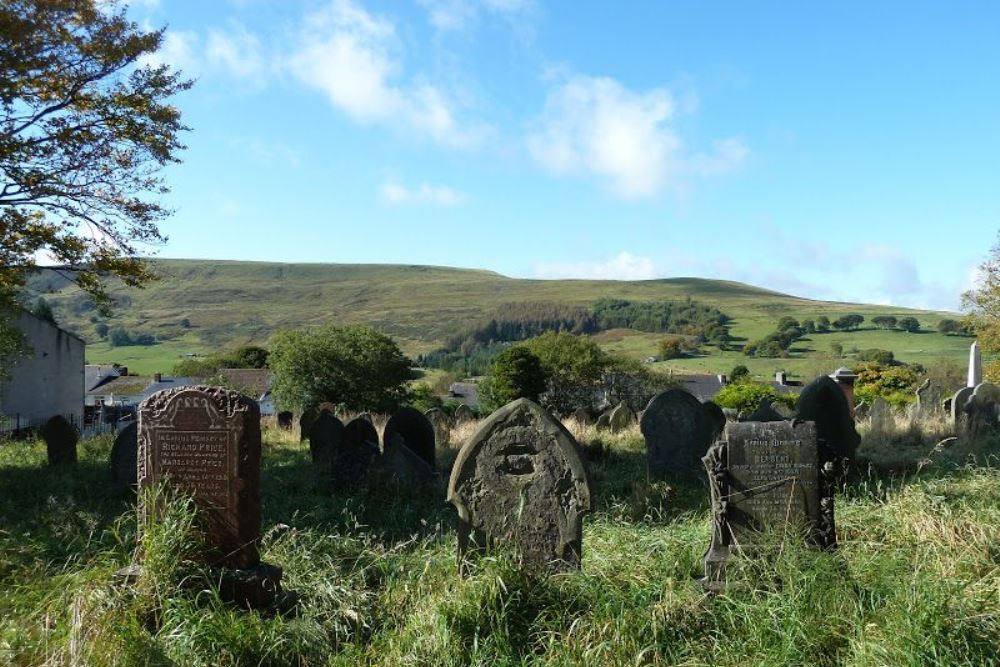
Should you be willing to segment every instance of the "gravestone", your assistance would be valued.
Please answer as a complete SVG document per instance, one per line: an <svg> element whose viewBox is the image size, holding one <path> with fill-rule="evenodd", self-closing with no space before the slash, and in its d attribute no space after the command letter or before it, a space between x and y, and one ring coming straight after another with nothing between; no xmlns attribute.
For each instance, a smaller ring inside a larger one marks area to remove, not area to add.
<svg viewBox="0 0 1000 667"><path fill-rule="evenodd" d="M842 389L834 380L826 376L821 376L804 388L797 401L797 418L815 423L818 436L830 448L838 462L838 467L847 460L853 459L860 440L849 405Z"/></svg>
<svg viewBox="0 0 1000 667"><path fill-rule="evenodd" d="M319 415L319 411L315 408L309 408L304 410L299 419L300 437L300 442L307 440L313 425Z"/></svg>
<svg viewBox="0 0 1000 667"><path fill-rule="evenodd" d="M448 445L450 441L452 424L452 420L446 412L440 408L435 407L428 410L424 413L434 428L436 442L442 445Z"/></svg>
<svg viewBox="0 0 1000 667"><path fill-rule="evenodd" d="M715 429L715 424L701 403L692 394L680 389L670 389L653 397L644 412L640 427L646 442L648 475L650 479L662 479L679 475L684 476L698 472L701 460L711 443Z"/></svg>
<svg viewBox="0 0 1000 667"><path fill-rule="evenodd" d="M456 506L459 516L458 539L458 558L463 574L469 552L499 546L512 546L520 563L530 569L572 570L580 568L582 548L582 518L591 508L591 491L577 443L563 425L535 402L521 398L501 408L488 417L458 455L449 480L448 500Z"/></svg>
<svg viewBox="0 0 1000 667"><path fill-rule="evenodd" d="M247 606L269 606L280 593L281 568L261 563L258 550L261 522L259 493L261 446L259 409L256 402L235 392L220 387L186 386L155 393L140 404L138 422L138 484L144 491L164 484L191 494L203 521L207 564L220 569L217 578L223 598ZM156 507L147 506L148 496L141 494L139 504L140 526L156 519Z"/></svg>
<svg viewBox="0 0 1000 667"><path fill-rule="evenodd" d="M892 429L893 423L892 412L889 403L880 396L875 398L869 411L870 423L870 428L873 433L884 433Z"/></svg>
<svg viewBox="0 0 1000 667"><path fill-rule="evenodd" d="M723 409L717 404L712 401L707 401L703 403L703 407L712 425L712 435L710 440L713 441L723 432L727 419Z"/></svg>
<svg viewBox="0 0 1000 667"><path fill-rule="evenodd" d="M355 417L361 419L373 424L374 420L371 414L367 412L362 412Z"/></svg>
<svg viewBox="0 0 1000 667"><path fill-rule="evenodd" d="M796 538L804 537L809 543L824 548L835 548L836 542L833 509L832 464L827 463L829 451L820 444L814 423L798 421L728 423L722 439L711 448L703 460L711 491L712 509L712 542L705 556L705 586L711 590L720 590L724 584L726 563L735 551L751 552L756 547L786 539L790 533Z"/></svg>
<svg viewBox="0 0 1000 667"><path fill-rule="evenodd" d="M340 448L343 439L344 429L343 423L330 411L321 411L312 426L309 437L311 458L314 464L324 471L328 470L336 451Z"/></svg>
<svg viewBox="0 0 1000 667"><path fill-rule="evenodd" d="M579 426L583 427L593 425L595 422L594 416L590 410L586 408L579 408L572 413L571 418L575 420Z"/></svg>
<svg viewBox="0 0 1000 667"><path fill-rule="evenodd" d="M1000 424L1000 388L991 383L985 382L976 386L964 409L966 415L964 433L969 439L975 439L995 432Z"/></svg>
<svg viewBox="0 0 1000 667"><path fill-rule="evenodd" d="M869 418L870 415L871 405L862 399L855 407L854 413L855 417L855 421L862 421Z"/></svg>
<svg viewBox="0 0 1000 667"><path fill-rule="evenodd" d="M941 397L942 393L939 387L928 377L916 391L916 401L912 409L912 415L918 419L929 419L939 416L941 407Z"/></svg>
<svg viewBox="0 0 1000 667"><path fill-rule="evenodd" d="M612 433L618 433L627 429L636 423L636 415L626 403L621 402L612 410L609 416L608 425Z"/></svg>
<svg viewBox="0 0 1000 667"><path fill-rule="evenodd" d="M332 465L332 478L335 488L348 488L357 486L365 482L370 468L379 454L379 436L372 423L357 416L344 427L340 443L334 450Z"/></svg>
<svg viewBox="0 0 1000 667"><path fill-rule="evenodd" d="M982 383L983 374L982 367L982 357L977 340L970 345L970 352L967 379L967 386L973 388Z"/></svg>
<svg viewBox="0 0 1000 667"><path fill-rule="evenodd" d="M114 486L121 492L125 492L137 486L137 445L138 426L137 422L131 421L116 436L111 452L109 462Z"/></svg>
<svg viewBox="0 0 1000 667"><path fill-rule="evenodd" d="M393 414L384 428L383 439L386 451L394 440L394 436L401 436L403 445L419 457L433 470L435 469L435 434L434 427L424 414L412 407L403 407Z"/></svg>
<svg viewBox="0 0 1000 667"><path fill-rule="evenodd" d="M409 486L416 486L427 483L437 477L435 469L423 458L408 447L402 434L398 433L392 433L384 441L382 454L377 460L378 473L394 482Z"/></svg>
<svg viewBox="0 0 1000 667"><path fill-rule="evenodd" d="M454 410L454 416L456 423L463 423L475 420L475 415L472 409L467 404L461 404Z"/></svg>
<svg viewBox="0 0 1000 667"><path fill-rule="evenodd" d="M956 392L952 398L950 415L953 425L957 428L961 429L965 418L965 408L974 391L974 387L963 387Z"/></svg>
<svg viewBox="0 0 1000 667"><path fill-rule="evenodd" d="M783 421L787 418L777 411L770 400L764 399L758 405L756 409L743 417L740 421L749 422L772 422Z"/></svg>
<svg viewBox="0 0 1000 667"><path fill-rule="evenodd" d="M293 423L293 413L289 411L282 411L277 414L277 423L280 430L291 430Z"/></svg>
<svg viewBox="0 0 1000 667"><path fill-rule="evenodd" d="M77 459L77 444L79 435L75 427L63 415L54 415L40 428L40 434L46 445L48 464L53 465L76 463Z"/></svg>

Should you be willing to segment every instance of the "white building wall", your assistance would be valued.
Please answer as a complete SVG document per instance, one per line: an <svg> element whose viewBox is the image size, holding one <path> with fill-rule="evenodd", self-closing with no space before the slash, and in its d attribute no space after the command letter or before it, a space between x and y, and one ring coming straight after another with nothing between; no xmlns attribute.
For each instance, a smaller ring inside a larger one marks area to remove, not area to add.
<svg viewBox="0 0 1000 667"><path fill-rule="evenodd" d="M23 425L26 419L30 425L41 424L57 413L72 419L78 426L82 425L85 392L84 383L85 343L82 339L24 311L15 321L15 325L23 334L32 351L28 356L17 359L6 380L0 388L0 413L11 417L18 415Z"/></svg>

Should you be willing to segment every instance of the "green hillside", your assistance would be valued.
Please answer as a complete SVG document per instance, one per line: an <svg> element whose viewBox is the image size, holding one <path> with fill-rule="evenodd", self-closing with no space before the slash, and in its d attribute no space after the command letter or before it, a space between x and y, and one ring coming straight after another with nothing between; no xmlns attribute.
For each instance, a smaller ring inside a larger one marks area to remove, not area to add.
<svg viewBox="0 0 1000 667"><path fill-rule="evenodd" d="M779 317L814 318L824 314L832 320L846 313L860 313L869 320L879 314L916 316L931 332L940 319L955 314L870 305L818 301L778 293L735 282L690 278L638 281L514 279L488 271L426 266L388 265L302 264L199 260L155 260L154 266L161 279L142 290L117 288L112 291L118 306L108 326L123 326L131 332L155 335L160 342L150 347L112 347L98 338L91 320L96 314L90 301L57 272L45 271L31 282L32 291L47 296L60 323L88 339L88 359L94 362L119 362L141 372L167 370L185 354L204 354L246 343L265 343L273 332L285 328L331 323L366 323L394 336L409 355L433 350L449 336L481 321L492 309L504 303L541 301L588 306L600 298L619 298L639 301L692 299L712 305L733 318L732 333L739 338L754 339L771 332ZM876 347L893 350L901 360L930 364L944 359L958 364L964 359L969 340L961 337L863 329L854 332L814 335L794 346L792 359L748 359L737 352L721 352L709 347L710 355L668 362L675 369L726 372L736 363L747 363L753 373L763 375L782 369L806 375L841 363L829 354L830 342L840 342L846 351ZM640 358L654 354L659 335L628 331L608 331L598 337L606 347Z"/></svg>

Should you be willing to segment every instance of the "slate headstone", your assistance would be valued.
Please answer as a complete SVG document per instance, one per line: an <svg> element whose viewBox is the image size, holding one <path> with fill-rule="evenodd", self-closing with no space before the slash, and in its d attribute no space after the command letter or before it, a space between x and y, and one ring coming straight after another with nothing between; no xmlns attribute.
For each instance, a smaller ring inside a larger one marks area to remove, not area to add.
<svg viewBox="0 0 1000 667"><path fill-rule="evenodd" d="M810 543L823 548L836 547L831 476L831 466L826 465L827 451L819 442L814 423L799 421L728 423L723 438L711 448L703 461L710 485L712 502L712 542L705 556L705 586L715 590L721 588L725 578L725 566L734 551L748 551L776 537L785 538L789 532L805 537Z"/></svg>
<svg viewBox="0 0 1000 667"><path fill-rule="evenodd" d="M313 425L320 412L315 408L308 408L301 413L299 420L300 438L300 442L307 440Z"/></svg>
<svg viewBox="0 0 1000 667"><path fill-rule="evenodd" d="M357 417L344 426L340 443L334 450L332 465L332 478L335 488L351 488L364 483L371 467L379 455L379 436L374 426L367 420Z"/></svg>
<svg viewBox="0 0 1000 667"><path fill-rule="evenodd" d="M310 445L310 451L313 463L322 470L328 470L336 451L340 448L343 439L344 425L332 412L324 410L320 412L311 428L309 437Z"/></svg>
<svg viewBox="0 0 1000 667"><path fill-rule="evenodd" d="M875 433L884 433L892 429L893 423L891 407L887 401L879 395L874 400L869 411L870 425L871 431Z"/></svg>
<svg viewBox="0 0 1000 667"><path fill-rule="evenodd" d="M610 422L611 412L612 411L608 410L599 415L596 421L595 428L599 431L605 431L610 430Z"/></svg>
<svg viewBox="0 0 1000 667"><path fill-rule="evenodd" d="M384 428L383 441L387 451L395 436L401 436L403 444L426 463L431 470L435 470L435 434L434 427L424 414L412 407L403 407L393 414Z"/></svg>
<svg viewBox="0 0 1000 667"><path fill-rule="evenodd" d="M777 411L770 400L765 399L760 402L755 410L744 416L741 421L750 422L776 422L786 420L786 417Z"/></svg>
<svg viewBox="0 0 1000 667"><path fill-rule="evenodd" d="M282 411L277 414L277 423L280 430L291 430L293 423L293 413L289 411Z"/></svg>
<svg viewBox="0 0 1000 667"><path fill-rule="evenodd" d="M571 417L576 421L579 426L589 426L595 424L595 419L593 414L588 408L579 408L572 413Z"/></svg>
<svg viewBox="0 0 1000 667"><path fill-rule="evenodd" d="M976 386L964 409L966 417L965 428L965 434L970 438L975 439L997 431L1000 426L1000 388L991 383L983 382Z"/></svg>
<svg viewBox="0 0 1000 667"><path fill-rule="evenodd" d="M919 419L929 419L939 416L941 407L941 399L942 393L939 387L928 377L916 391L916 401L913 407L913 416Z"/></svg>
<svg viewBox="0 0 1000 667"><path fill-rule="evenodd" d="M827 376L821 376L804 388L797 401L797 419L815 422L818 437L830 447L835 458L842 462L853 459L860 440L849 405L842 389L834 380Z"/></svg>
<svg viewBox="0 0 1000 667"><path fill-rule="evenodd" d="M404 437L399 433L394 433L384 440L382 454L377 460L378 472L394 482L409 486L413 486L429 482L438 476L435 469L430 466L426 460L406 446Z"/></svg>
<svg viewBox="0 0 1000 667"><path fill-rule="evenodd" d="M703 403L703 407L712 425L712 441L722 433L726 424L727 419L723 409L719 405L712 401L707 401Z"/></svg>
<svg viewBox="0 0 1000 667"><path fill-rule="evenodd" d="M77 459L77 443L79 439L79 435L75 427L63 415L54 415L40 428L40 434L46 445L48 464L53 465L76 463Z"/></svg>
<svg viewBox="0 0 1000 667"><path fill-rule="evenodd" d="M715 424L701 403L692 394L680 389L670 389L653 397L644 412L640 427L646 442L648 475L650 479L663 479L678 475L685 476L699 471L701 460L711 443L715 429Z"/></svg>
<svg viewBox="0 0 1000 667"><path fill-rule="evenodd" d="M619 433L627 429L636 423L636 415L626 403L621 402L612 410L609 416L608 426L613 433Z"/></svg>
<svg viewBox="0 0 1000 667"><path fill-rule="evenodd" d="M137 442L138 428L137 422L131 421L121 430L117 434L110 455L110 465L113 484L121 493L135 488L137 484L137 454L138 446Z"/></svg>
<svg viewBox="0 0 1000 667"><path fill-rule="evenodd" d="M591 508L591 489L576 441L563 425L537 404L527 399L518 399L491 414L459 453L449 480L448 500L456 506L459 515L458 556L462 569L471 551L502 546L512 547L521 565L530 569L572 570L580 568L582 548L582 518Z"/></svg>

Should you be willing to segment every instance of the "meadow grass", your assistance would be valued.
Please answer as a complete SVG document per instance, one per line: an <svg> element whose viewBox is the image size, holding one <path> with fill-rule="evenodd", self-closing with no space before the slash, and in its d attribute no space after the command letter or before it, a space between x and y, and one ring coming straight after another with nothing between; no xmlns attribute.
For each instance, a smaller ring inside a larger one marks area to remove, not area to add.
<svg viewBox="0 0 1000 667"><path fill-rule="evenodd" d="M701 484L647 484L644 473L644 445L636 429L614 436L569 423L583 447L595 492L595 512L585 520L583 571L546 578L519 571L504 553L478 560L467 580L456 575L455 511L444 502L445 478L422 489L374 488L350 494L330 492L295 432L265 431L262 487L264 560L284 566L284 586L302 595L296 613L284 616L233 609L197 583L197 527L182 501L171 502L158 528L146 536L144 573L133 587L112 585L114 571L136 561L134 500L114 494L108 479L109 437L82 441L76 467L49 468L40 443L0 444L0 665L821 665L996 665L1000 630L1000 470L982 447L975 463L942 460L905 475L870 474L850 484L837 499L839 550L829 554L786 543L780 558L737 561L730 574L735 584L720 596L706 596L696 582L709 538L707 489ZM475 427L463 424L437 455L446 468ZM876 451L892 441L880 435Z"/></svg>

